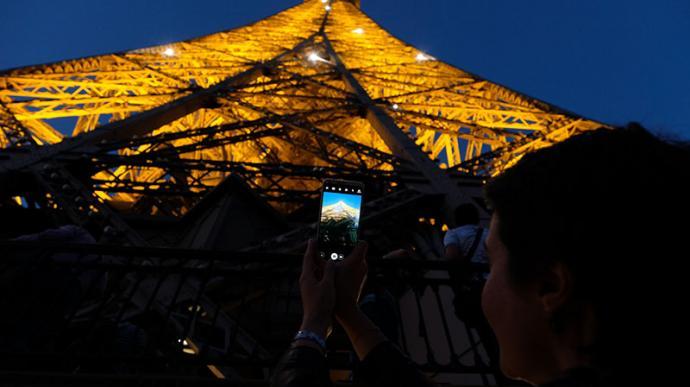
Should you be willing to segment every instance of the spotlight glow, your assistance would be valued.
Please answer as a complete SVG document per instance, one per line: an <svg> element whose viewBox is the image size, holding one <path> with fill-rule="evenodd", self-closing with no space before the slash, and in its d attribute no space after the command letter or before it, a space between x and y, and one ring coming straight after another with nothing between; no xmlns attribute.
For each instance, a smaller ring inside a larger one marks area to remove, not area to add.
<svg viewBox="0 0 690 387"><path fill-rule="evenodd" d="M323 60L319 55L313 52L308 55L308 60L315 63L316 62Z"/></svg>
<svg viewBox="0 0 690 387"><path fill-rule="evenodd" d="M435 58L431 56L421 52L419 52L416 56L416 60L420 62L426 61L435 60Z"/></svg>

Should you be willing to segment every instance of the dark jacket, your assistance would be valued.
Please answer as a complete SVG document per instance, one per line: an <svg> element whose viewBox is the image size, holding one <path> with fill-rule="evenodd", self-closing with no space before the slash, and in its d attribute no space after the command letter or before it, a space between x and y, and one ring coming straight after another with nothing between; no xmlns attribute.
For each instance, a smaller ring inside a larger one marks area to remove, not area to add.
<svg viewBox="0 0 690 387"><path fill-rule="evenodd" d="M426 375L422 373L410 359L404 355L390 341L384 341L371 350L369 354L359 363L353 371L353 382L354 386L389 387L430 387L435 385ZM305 346L290 348L281 359L278 364L271 383L271 387L331 387L332 383L330 379L326 359L317 349ZM541 387L602 387L612 385L600 379L596 371L589 368L576 368L566 373L560 378Z"/></svg>
<svg viewBox="0 0 690 387"><path fill-rule="evenodd" d="M435 385L416 366L409 358L404 355L389 341L384 341L372 349L353 371L353 383L358 386L375 386L379 387L396 386L422 387ZM316 349L304 346L298 346L288 350L278 363L271 383L271 387L328 387L332 386L325 357Z"/></svg>

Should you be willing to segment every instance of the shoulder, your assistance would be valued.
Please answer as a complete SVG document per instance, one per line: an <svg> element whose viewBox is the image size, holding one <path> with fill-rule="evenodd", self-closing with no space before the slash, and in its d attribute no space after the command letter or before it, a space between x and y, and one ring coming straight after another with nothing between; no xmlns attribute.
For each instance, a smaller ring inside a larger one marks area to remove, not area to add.
<svg viewBox="0 0 690 387"><path fill-rule="evenodd" d="M444 245L455 244L463 244L469 238L473 237L475 233L475 226L471 225L465 225L458 227L454 228L447 231L444 237Z"/></svg>
<svg viewBox="0 0 690 387"><path fill-rule="evenodd" d="M448 233L453 233L451 234L459 238L465 238L474 237L478 230L478 227L475 225L465 225L449 230Z"/></svg>

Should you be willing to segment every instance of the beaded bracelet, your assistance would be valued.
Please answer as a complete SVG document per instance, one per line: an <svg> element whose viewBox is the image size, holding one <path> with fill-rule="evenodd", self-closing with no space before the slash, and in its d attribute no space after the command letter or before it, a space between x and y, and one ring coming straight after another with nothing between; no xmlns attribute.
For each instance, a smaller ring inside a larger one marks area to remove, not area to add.
<svg viewBox="0 0 690 387"><path fill-rule="evenodd" d="M326 346L325 342L323 338L317 334L311 331L307 330L299 330L293 338L293 341L303 339L312 341L318 344L321 349L325 352L326 350Z"/></svg>

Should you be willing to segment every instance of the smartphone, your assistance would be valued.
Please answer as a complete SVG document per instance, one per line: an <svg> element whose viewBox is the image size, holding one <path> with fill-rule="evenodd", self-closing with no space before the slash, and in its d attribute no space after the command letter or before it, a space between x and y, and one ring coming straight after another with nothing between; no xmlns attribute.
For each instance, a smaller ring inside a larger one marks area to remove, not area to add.
<svg viewBox="0 0 690 387"><path fill-rule="evenodd" d="M317 233L319 252L321 258L335 261L344 259L353 249L359 238L359 226L364 188L364 184L356 181L325 179L321 191L321 200Z"/></svg>

